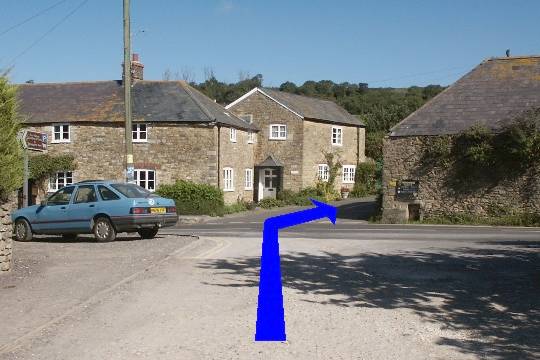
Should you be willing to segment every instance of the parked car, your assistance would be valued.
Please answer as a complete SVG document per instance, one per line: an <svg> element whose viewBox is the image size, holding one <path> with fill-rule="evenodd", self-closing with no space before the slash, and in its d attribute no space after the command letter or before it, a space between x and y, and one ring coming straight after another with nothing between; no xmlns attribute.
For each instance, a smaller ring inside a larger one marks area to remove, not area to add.
<svg viewBox="0 0 540 360"><path fill-rule="evenodd" d="M79 183L64 187L53 194L40 204L20 209L12 213L11 217L14 224L14 236L17 241L31 241L33 234L48 234L61 235L67 239L74 239L79 234L88 234L93 233L97 241L114 241L118 232L137 232L142 238L149 239L156 236L160 228L175 225L178 220L174 200L160 197L137 185L111 181L84 181Z"/></svg>

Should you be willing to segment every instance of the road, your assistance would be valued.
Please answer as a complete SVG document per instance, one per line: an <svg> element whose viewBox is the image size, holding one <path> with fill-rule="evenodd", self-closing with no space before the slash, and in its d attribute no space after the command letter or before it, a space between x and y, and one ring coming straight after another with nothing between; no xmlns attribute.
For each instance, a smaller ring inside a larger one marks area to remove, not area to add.
<svg viewBox="0 0 540 360"><path fill-rule="evenodd" d="M354 218L368 203L348 205L351 210L342 212L335 227L326 220L283 231L280 241L287 333L287 343L255 343L253 339L256 313L261 219L284 210L254 212L166 230L159 238L149 241L126 237L121 241L108 244L95 244L86 239L66 244L54 238L45 238L37 242L15 244L17 260L15 272L0 278L0 320L0 359L396 359L534 359L540 357L540 229L370 225Z"/></svg>

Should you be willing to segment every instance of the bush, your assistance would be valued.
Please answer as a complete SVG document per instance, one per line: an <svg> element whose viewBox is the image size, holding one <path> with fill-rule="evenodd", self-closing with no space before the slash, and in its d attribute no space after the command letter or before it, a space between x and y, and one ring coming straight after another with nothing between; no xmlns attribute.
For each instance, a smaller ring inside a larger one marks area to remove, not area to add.
<svg viewBox="0 0 540 360"><path fill-rule="evenodd" d="M284 201L277 199L269 198L267 198L260 201L259 201L258 205L262 208L266 209L284 206L286 205Z"/></svg>
<svg viewBox="0 0 540 360"><path fill-rule="evenodd" d="M178 214L187 215L206 215L217 216L221 215L225 212L223 192L218 188L214 186L205 184L200 184L183 180L177 180L175 184L169 185L161 185L156 192L161 196L174 199Z"/></svg>
<svg viewBox="0 0 540 360"><path fill-rule="evenodd" d="M312 205L310 198L317 200L324 201L324 197L323 193L319 190L311 187L303 189L298 192L294 192L290 190L283 190L278 193L277 199L283 202L283 205L288 205L307 206Z"/></svg>
<svg viewBox="0 0 540 360"><path fill-rule="evenodd" d="M6 197L13 191L17 189L23 183L23 153L17 137L18 132L20 128L17 99L16 94L17 88L10 84L6 77L0 76L0 172L0 200Z"/></svg>
<svg viewBox="0 0 540 360"><path fill-rule="evenodd" d="M225 205L224 208L223 214L231 214L250 210L254 209L254 202L239 201L235 203L230 205Z"/></svg>
<svg viewBox="0 0 540 360"><path fill-rule="evenodd" d="M360 197L375 194L377 190L377 183L379 175L378 167L376 162L370 161L366 161L368 162L360 163L357 165L355 177L355 183L351 195L355 197Z"/></svg>

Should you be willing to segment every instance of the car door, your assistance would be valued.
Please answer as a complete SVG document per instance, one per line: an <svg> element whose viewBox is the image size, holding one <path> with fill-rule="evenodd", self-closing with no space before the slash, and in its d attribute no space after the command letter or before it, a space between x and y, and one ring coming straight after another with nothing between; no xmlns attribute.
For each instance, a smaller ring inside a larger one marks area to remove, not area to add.
<svg viewBox="0 0 540 360"><path fill-rule="evenodd" d="M45 205L39 208L36 214L36 219L32 226L36 232L47 233L61 233L66 230L69 226L67 214L71 199L75 190L75 186L69 186L61 189L49 197Z"/></svg>
<svg viewBox="0 0 540 360"><path fill-rule="evenodd" d="M79 185L72 202L69 207L69 211L67 216L69 221L68 227L70 231L83 233L91 231L91 222L96 213L98 208L97 204L98 200L95 187L94 185Z"/></svg>

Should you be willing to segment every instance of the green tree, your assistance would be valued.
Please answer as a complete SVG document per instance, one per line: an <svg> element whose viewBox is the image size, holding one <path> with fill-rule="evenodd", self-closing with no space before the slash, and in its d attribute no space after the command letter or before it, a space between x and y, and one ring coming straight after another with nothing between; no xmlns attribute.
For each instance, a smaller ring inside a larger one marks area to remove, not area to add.
<svg viewBox="0 0 540 360"><path fill-rule="evenodd" d="M6 76L0 76L0 198L4 199L14 190L20 187L22 183L23 171L22 149L17 138L17 134L20 128L20 119L18 113L17 88L9 82Z"/></svg>

